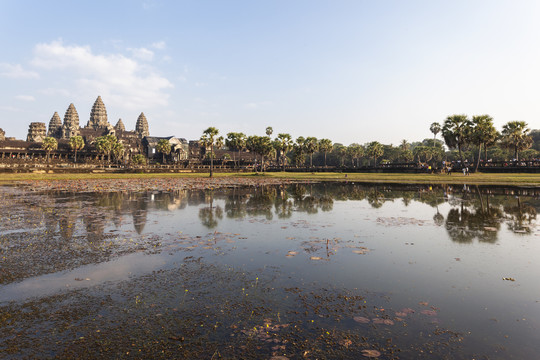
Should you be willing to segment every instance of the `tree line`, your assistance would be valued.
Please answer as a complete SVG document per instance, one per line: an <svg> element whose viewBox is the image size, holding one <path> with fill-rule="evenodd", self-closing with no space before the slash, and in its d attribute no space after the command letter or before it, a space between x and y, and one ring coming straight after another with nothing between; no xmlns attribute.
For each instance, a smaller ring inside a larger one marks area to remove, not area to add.
<svg viewBox="0 0 540 360"><path fill-rule="evenodd" d="M215 149L226 148L236 154L247 150L260 156L260 164L263 170L268 159L280 166L292 165L297 166L348 166L352 167L369 166L376 166L381 163L403 163L418 162L436 164L444 161L458 161L462 164L470 158L477 171L480 161L500 161L519 160L521 156L527 159L537 158L540 153L540 130L530 130L525 121L510 121L503 126L500 132L495 128L492 117L488 115L476 115L471 117L461 114L447 116L442 125L436 121L429 126L434 138L410 143L406 139L396 146L382 144L376 140L362 145L355 143L346 146L339 143L333 143L330 139L300 136L295 140L287 133L280 133L272 140L273 127L267 127L265 136L252 135L248 136L240 132L229 132L226 137L220 136L218 128L212 127L205 130L200 140L202 145L211 150L208 155L213 162ZM436 139L439 132L442 136L442 140ZM232 160L237 163L236 155Z"/></svg>

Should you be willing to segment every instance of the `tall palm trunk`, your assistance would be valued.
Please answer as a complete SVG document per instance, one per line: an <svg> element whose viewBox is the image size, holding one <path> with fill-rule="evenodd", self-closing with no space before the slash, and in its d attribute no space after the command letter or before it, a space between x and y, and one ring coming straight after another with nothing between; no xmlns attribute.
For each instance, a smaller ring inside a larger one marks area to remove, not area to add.
<svg viewBox="0 0 540 360"><path fill-rule="evenodd" d="M478 150L478 155L475 168L475 174L478 170L479 164L481 156L481 144L479 144L478 147L479 147Z"/></svg>

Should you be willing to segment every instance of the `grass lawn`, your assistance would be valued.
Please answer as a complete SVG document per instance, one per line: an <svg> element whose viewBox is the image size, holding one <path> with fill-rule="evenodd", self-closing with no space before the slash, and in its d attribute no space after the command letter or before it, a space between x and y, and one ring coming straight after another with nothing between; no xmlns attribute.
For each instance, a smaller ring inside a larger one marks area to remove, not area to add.
<svg viewBox="0 0 540 360"><path fill-rule="evenodd" d="M540 174L511 173L497 174L491 173L487 174L477 173L465 176L460 173L455 173L451 175L437 174L411 174L389 173L307 173L274 172L270 173L214 173L214 177L231 177L270 178L300 180L333 181L342 181L392 183L446 184L494 185L540 186ZM0 183L7 183L16 181L35 180L116 179L174 178L183 177L193 178L200 177L208 177L208 173L168 173L150 174L144 173L140 174L98 173L70 174L15 173L0 174Z"/></svg>

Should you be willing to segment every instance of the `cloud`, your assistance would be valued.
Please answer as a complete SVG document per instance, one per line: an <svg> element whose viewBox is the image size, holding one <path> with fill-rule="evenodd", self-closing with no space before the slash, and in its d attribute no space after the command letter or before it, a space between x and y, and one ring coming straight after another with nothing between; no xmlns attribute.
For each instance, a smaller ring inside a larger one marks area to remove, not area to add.
<svg viewBox="0 0 540 360"><path fill-rule="evenodd" d="M166 48L166 44L165 41L159 41L157 42L153 42L151 46L156 49L161 50L165 49Z"/></svg>
<svg viewBox="0 0 540 360"><path fill-rule="evenodd" d="M39 78L39 74L37 72L26 70L19 64L14 65L6 63L0 63L0 76L9 78L22 79L35 79Z"/></svg>
<svg viewBox="0 0 540 360"><path fill-rule="evenodd" d="M23 101L27 101L30 102L35 101L35 100L34 96L28 95L19 95L15 96L15 99Z"/></svg>
<svg viewBox="0 0 540 360"><path fill-rule="evenodd" d="M154 56L154 52L145 48L128 48L127 50L131 52L135 58L145 61L152 61Z"/></svg>
<svg viewBox="0 0 540 360"><path fill-rule="evenodd" d="M135 58L130 58L120 54L95 54L89 46L66 45L60 40L36 45L34 51L34 57L30 63L36 67L57 73L58 77L67 78L68 84L62 85L67 88L76 88L82 95L94 97L98 94L107 97L109 103L131 110L145 108L168 105L169 95L166 91L174 86L167 78L158 74L155 69L148 65L141 63Z"/></svg>
<svg viewBox="0 0 540 360"><path fill-rule="evenodd" d="M269 101L263 101L261 102L252 102L244 104L244 107L250 109L257 109L261 107L266 105L270 105L272 103Z"/></svg>

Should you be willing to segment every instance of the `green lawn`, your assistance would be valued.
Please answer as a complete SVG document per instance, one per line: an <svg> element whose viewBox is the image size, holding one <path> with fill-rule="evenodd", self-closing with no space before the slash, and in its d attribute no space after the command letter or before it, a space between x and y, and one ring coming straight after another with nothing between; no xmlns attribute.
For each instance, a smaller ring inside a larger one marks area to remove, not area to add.
<svg viewBox="0 0 540 360"><path fill-rule="evenodd" d="M526 174L522 173L514 174L488 174L478 173L465 176L460 173L455 173L451 175L437 174L406 174L384 173L303 173L278 172L274 173L215 173L215 177L241 177L264 178L277 178L297 180L341 181L396 183L446 184L450 183L454 184L485 185L509 185L532 186L540 186L540 174ZM142 174L93 173L83 174L67 174L18 173L14 174L0 174L0 182L9 182L25 180L62 180L85 179L142 179L147 178L208 177L208 173L178 173Z"/></svg>

